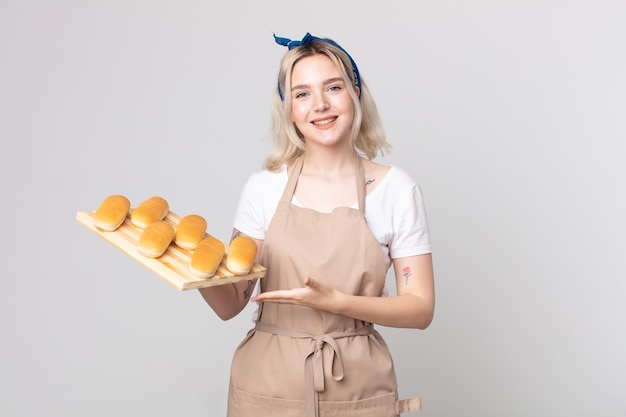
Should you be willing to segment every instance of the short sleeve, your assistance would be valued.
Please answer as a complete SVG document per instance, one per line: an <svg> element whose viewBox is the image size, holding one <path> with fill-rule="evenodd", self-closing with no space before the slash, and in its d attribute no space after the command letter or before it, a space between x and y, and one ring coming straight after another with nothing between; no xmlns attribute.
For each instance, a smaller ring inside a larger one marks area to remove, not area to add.
<svg viewBox="0 0 626 417"><path fill-rule="evenodd" d="M252 174L248 179L241 192L233 223L234 228L253 238L263 240L265 236L265 231L264 222L262 216L262 204L260 188L257 183L256 178L257 174Z"/></svg>
<svg viewBox="0 0 626 417"><path fill-rule="evenodd" d="M248 179L241 192L233 223L234 228L255 239L264 240L269 223L273 217L287 180L286 166L282 168L279 172L260 171L252 174Z"/></svg>
<svg viewBox="0 0 626 417"><path fill-rule="evenodd" d="M389 246L389 253L391 258L399 258L430 253L432 248L428 223L425 207L421 190L417 184L413 183L408 188L395 197L392 219L393 236Z"/></svg>

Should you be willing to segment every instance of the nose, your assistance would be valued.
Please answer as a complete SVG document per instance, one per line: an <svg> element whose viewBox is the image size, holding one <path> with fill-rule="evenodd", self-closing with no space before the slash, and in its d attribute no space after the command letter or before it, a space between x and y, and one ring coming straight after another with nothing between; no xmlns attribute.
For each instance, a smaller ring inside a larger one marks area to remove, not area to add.
<svg viewBox="0 0 626 417"><path fill-rule="evenodd" d="M328 100L323 92L319 92L319 93L315 95L315 100L314 104L315 108L317 111L321 111L326 110L329 106Z"/></svg>

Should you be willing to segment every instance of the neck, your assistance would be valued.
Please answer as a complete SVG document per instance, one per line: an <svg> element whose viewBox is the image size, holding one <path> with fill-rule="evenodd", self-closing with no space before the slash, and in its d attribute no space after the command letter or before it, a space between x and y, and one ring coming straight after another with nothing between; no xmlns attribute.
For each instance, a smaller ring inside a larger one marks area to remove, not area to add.
<svg viewBox="0 0 626 417"><path fill-rule="evenodd" d="M335 177L347 174L354 174L354 164L356 153L353 149L349 148L341 151L326 149L317 149L308 149L304 154L304 161L302 171L304 174L328 177Z"/></svg>

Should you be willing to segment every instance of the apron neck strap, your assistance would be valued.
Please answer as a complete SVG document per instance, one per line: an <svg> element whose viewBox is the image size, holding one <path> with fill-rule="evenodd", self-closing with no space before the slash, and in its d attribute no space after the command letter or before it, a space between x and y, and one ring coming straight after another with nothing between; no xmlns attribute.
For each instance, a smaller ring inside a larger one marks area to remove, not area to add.
<svg viewBox="0 0 626 417"><path fill-rule="evenodd" d="M282 196L280 201L285 201L290 202L292 199L303 164L304 156L302 155L297 159L295 164L291 172L288 177L288 181L286 185Z"/></svg>
<svg viewBox="0 0 626 417"><path fill-rule="evenodd" d="M359 210L364 216L365 212L365 207L366 185L364 169L361 158L358 154L355 154L356 176L357 186L358 200Z"/></svg>
<svg viewBox="0 0 626 417"><path fill-rule="evenodd" d="M365 211L365 204L366 188L364 168L360 156L355 153L355 169L357 188L358 202L359 210L363 215ZM302 169L304 160L304 155L301 155L297 160L291 172L288 177L288 181L286 185L280 201L285 201L290 202L294 194L298 179Z"/></svg>

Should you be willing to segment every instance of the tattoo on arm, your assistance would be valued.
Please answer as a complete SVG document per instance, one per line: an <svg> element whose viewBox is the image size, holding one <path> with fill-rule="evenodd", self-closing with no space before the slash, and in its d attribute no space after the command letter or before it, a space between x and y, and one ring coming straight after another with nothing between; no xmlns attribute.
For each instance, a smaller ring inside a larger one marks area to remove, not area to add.
<svg viewBox="0 0 626 417"><path fill-rule="evenodd" d="M232 235L231 237L231 241L235 238L239 236L242 236L243 234L242 232L238 230L234 230Z"/></svg>
<svg viewBox="0 0 626 417"><path fill-rule="evenodd" d="M402 270L402 274L405 278L405 285L408 285L408 280L411 275L412 275L411 270L411 268L407 266Z"/></svg>
<svg viewBox="0 0 626 417"><path fill-rule="evenodd" d="M250 298L251 295L255 285L255 281L251 280L247 281L247 287L245 291L243 293L244 299L246 299Z"/></svg>

